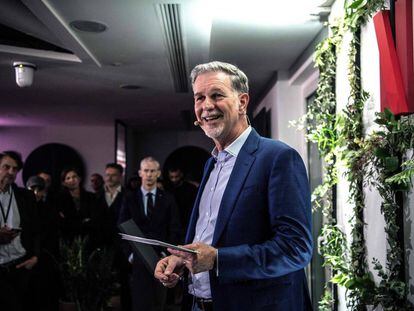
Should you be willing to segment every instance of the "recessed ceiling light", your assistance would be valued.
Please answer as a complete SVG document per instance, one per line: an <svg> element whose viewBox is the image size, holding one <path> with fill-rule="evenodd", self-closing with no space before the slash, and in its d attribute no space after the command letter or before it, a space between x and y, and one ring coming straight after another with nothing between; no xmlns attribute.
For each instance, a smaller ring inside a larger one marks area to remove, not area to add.
<svg viewBox="0 0 414 311"><path fill-rule="evenodd" d="M131 84L124 84L120 85L120 88L128 90L136 90L141 88L140 86Z"/></svg>
<svg viewBox="0 0 414 311"><path fill-rule="evenodd" d="M70 22L70 26L74 29L78 31L94 33L99 33L103 32L108 28L105 24L98 22L83 20L77 20Z"/></svg>

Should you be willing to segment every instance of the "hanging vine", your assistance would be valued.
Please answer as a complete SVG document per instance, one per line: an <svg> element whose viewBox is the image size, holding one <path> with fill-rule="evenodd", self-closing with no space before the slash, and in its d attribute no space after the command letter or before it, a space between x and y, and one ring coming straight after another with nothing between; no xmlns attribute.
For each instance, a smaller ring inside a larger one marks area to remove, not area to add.
<svg viewBox="0 0 414 311"><path fill-rule="evenodd" d="M398 238L399 226L397 220L397 211L401 209L395 199L398 192L407 192L412 186L411 180L414 176L414 155L408 156L407 150L414 149L414 120L405 116L397 120L390 110L386 110L382 113L378 113L376 123L382 126L382 130L372 133L367 140L364 149L367 164L365 173L368 184L375 186L382 199L381 210L385 220L385 229L388 245L386 253L386 271L377 259L373 259L374 267L381 280L376 289L376 293L372 305L382 305L384 310L413 310L413 306L406 299L408 292L408 286L404 281L403 268L403 250Z"/></svg>
<svg viewBox="0 0 414 311"><path fill-rule="evenodd" d="M320 76L314 105L310 105L306 118L301 122L306 122L307 126L307 136L309 140L317 144L319 150L324 162L323 183L314 190L312 197L313 205L322 209L323 214L327 217L330 223L336 222L332 217L332 191L333 187L337 182L337 171L335 166L336 158L336 152L338 144L336 115L335 111L336 107L335 84L336 72L336 52L338 44L341 42L342 38L338 27L332 27L331 29L333 36L326 39L320 43L315 56L315 62L319 69Z"/></svg>
<svg viewBox="0 0 414 311"><path fill-rule="evenodd" d="M360 60L360 37L361 27L373 12L366 7L368 1L355 1L346 4L345 8L346 12L344 21L346 30L351 33L351 38L348 51L348 79L350 87L350 94L348 98L348 102L344 111L344 120L340 135L343 140L343 148L341 156L347 167L345 176L349 186L349 197L348 201L352 204L353 208L351 217L349 221L351 226L350 269L349 271L352 276L353 282L347 286L347 306L353 310L364 310L366 304L373 295L372 292L374 285L368 273L364 235L364 226L365 224L363 214L364 207L363 174L360 174L362 162L361 160L362 156L361 149L364 140L362 116L364 105L369 96L362 88L361 83ZM378 9L374 7L371 9Z"/></svg>

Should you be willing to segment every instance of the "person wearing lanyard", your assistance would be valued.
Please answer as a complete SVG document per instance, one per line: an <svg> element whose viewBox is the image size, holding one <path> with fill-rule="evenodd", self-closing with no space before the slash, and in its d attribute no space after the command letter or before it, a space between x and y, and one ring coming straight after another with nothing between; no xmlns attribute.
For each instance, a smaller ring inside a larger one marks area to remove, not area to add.
<svg viewBox="0 0 414 311"><path fill-rule="evenodd" d="M30 293L28 293L30 270L37 264L39 249L39 237L37 227L38 221L36 211L35 197L31 192L25 189L17 187L14 183L17 174L23 165L20 154L13 151L0 152L0 253L0 304L2 309L7 310L27 310L30 303Z"/></svg>
<svg viewBox="0 0 414 311"><path fill-rule="evenodd" d="M250 125L246 112L249 100L248 79L240 69L228 63L213 62L196 66L191 74L196 122L215 143L211 158L207 161L187 232L185 247L197 250L197 254L168 249L172 255L160 260L153 275L166 287L174 287L186 268L191 272L189 288L189 293L194 296L193 311L206 310L247 311L266 310L279 311L292 310L297 311L312 310L304 269L311 259L313 247L311 231L311 216L310 193L306 170L301 158L295 150L282 142L261 137Z"/></svg>

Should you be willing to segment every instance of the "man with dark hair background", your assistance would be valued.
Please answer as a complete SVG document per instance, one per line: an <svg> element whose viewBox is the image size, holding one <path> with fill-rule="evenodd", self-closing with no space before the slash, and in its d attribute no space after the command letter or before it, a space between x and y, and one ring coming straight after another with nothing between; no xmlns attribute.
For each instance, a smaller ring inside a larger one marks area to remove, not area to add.
<svg viewBox="0 0 414 311"><path fill-rule="evenodd" d="M187 228L191 214L193 206L197 193L197 187L190 183L185 180L184 177L183 170L178 166L171 166L168 170L169 187L168 190L174 195L178 208L180 215L180 219L184 230L183 235L184 240L185 229Z"/></svg>
<svg viewBox="0 0 414 311"><path fill-rule="evenodd" d="M99 195L103 193L104 191L104 181L103 176L97 173L93 173L90 178L90 185L93 191L96 195Z"/></svg>
<svg viewBox="0 0 414 311"><path fill-rule="evenodd" d="M47 185L43 178L38 176L31 176L26 183L26 187L35 194L37 206L37 211L39 219L40 247L39 259L38 263L33 270L33 276L31 280L31 291L34 297L34 303L33 310L54 311L58 310L59 289L58 285L60 281L58 263L60 259L59 248L59 219L57 207L57 203L48 192Z"/></svg>
<svg viewBox="0 0 414 311"><path fill-rule="evenodd" d="M125 191L124 187L122 186L123 172L123 167L116 163L108 163L105 168L104 181L104 192L97 194L98 203L104 214L104 218L103 222L105 230L102 233L106 245L114 249L114 261L113 268L115 272L119 277L121 302L122 311L127 311L131 309L129 282L128 283L129 264L127 259L120 246L121 244L120 238L118 234L119 231L117 225Z"/></svg>
<svg viewBox="0 0 414 311"><path fill-rule="evenodd" d="M39 251L38 218L36 211L35 200L34 194L25 189L17 187L14 183L18 172L22 169L23 163L20 154L14 151L5 151L0 154L0 207L1 211L0 220L0 303L1 309L18 311L29 310L30 302L30 293L28 292L31 269L37 264Z"/></svg>

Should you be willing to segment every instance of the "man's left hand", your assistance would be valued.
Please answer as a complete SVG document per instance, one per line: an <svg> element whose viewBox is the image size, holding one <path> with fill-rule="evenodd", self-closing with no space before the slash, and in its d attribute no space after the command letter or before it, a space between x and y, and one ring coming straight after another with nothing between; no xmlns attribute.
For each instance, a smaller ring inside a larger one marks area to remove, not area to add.
<svg viewBox="0 0 414 311"><path fill-rule="evenodd" d="M25 268L25 269L30 270L37 264L38 260L39 259L35 256L32 257L21 263L16 266L16 269Z"/></svg>
<svg viewBox="0 0 414 311"><path fill-rule="evenodd" d="M180 251L172 249L167 249L171 254L175 255L184 259L185 265L190 271L191 273L195 274L213 269L214 263L217 257L217 249L209 245L198 242L190 244L183 246L186 248L192 249L197 251L199 253L195 254Z"/></svg>

